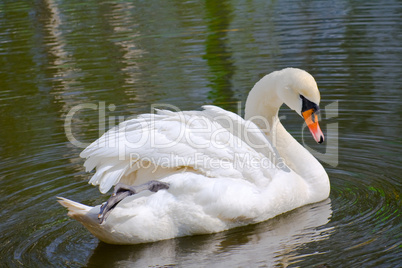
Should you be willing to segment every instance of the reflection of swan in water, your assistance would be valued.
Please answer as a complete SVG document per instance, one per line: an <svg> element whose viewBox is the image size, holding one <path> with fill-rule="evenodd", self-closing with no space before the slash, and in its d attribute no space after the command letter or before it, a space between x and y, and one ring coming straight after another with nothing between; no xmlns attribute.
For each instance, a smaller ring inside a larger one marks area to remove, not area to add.
<svg viewBox="0 0 402 268"><path fill-rule="evenodd" d="M271 73L260 80L249 93L245 109L245 119L215 106L208 106L202 111L175 112L161 111L155 115L145 115L122 123L119 127L112 129L82 152L81 156L87 158L85 165L88 170L97 169L90 182L99 186L101 192L106 192L115 184L115 193L102 208L86 206L63 198L58 202L70 209L68 215L82 223L87 229L104 242L118 244L133 244L160 240L189 235L211 233L266 220L301 206L327 199L330 190L328 176L321 164L287 132L278 119L279 108L284 103L304 118L315 140L320 144L324 138L319 126L317 115L320 96L315 80L311 75L300 69L287 68L281 71ZM134 163L131 155L135 154ZM127 139L136 142L128 143Z"/></svg>
<svg viewBox="0 0 402 268"><path fill-rule="evenodd" d="M180 267L200 267L200 263L204 267L242 267L263 266L272 267L277 264L281 267L285 267L303 258L297 251L299 247L308 243L327 239L332 232L332 228L325 227L331 216L332 212L330 200L329 199L319 203L302 207L262 223L238 228L216 234L178 238L146 244L123 247L99 243L93 254L88 261L87 266L92 267L102 266L107 267L123 266L128 267L162 267L172 265ZM313 253L319 254L315 248Z"/></svg>

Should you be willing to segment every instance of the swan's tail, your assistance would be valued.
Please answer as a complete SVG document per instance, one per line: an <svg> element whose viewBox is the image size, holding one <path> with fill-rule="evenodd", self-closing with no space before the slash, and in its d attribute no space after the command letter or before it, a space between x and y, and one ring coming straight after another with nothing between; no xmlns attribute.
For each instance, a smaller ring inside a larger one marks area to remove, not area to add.
<svg viewBox="0 0 402 268"><path fill-rule="evenodd" d="M93 207L84 205L80 203L61 197L56 197L60 200L57 200L60 204L68 209L68 211L67 215L72 218L84 224L84 225L94 223L98 223L97 220L97 214L93 212Z"/></svg>
<svg viewBox="0 0 402 268"><path fill-rule="evenodd" d="M60 200L57 200L60 204L68 209L68 216L78 221L82 224L94 235L99 239L107 243L116 244L122 244L125 242L121 242L121 238L117 237L118 235L106 224L99 224L98 214L100 209L100 206L93 207L84 205L80 203L61 197L56 197Z"/></svg>
<svg viewBox="0 0 402 268"><path fill-rule="evenodd" d="M79 215L89 211L92 208L90 207L74 201L61 197L56 197L59 199L58 201L61 205L65 207L69 210L68 215L68 216L73 217L77 215Z"/></svg>

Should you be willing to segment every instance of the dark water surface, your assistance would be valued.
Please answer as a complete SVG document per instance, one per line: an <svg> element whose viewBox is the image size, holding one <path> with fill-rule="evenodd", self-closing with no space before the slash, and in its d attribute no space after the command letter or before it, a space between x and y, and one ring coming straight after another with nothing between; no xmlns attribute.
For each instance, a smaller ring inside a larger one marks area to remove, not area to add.
<svg viewBox="0 0 402 268"><path fill-rule="evenodd" d="M402 267L401 193L402 163L402 3L396 0L368 1L115 1L38 0L34 1L0 1L0 260L0 266L13 267L82 267L213 266L238 267L306 267L326 264L332 267ZM281 113L284 124L293 135L315 151L329 174L331 182L331 198L321 203L303 207L265 222L211 235L188 237L135 246L113 246L101 243L79 224L66 216L66 210L56 202L56 196L62 196L91 205L99 204L107 198L87 183L90 175L85 173L79 154L85 144L94 140L121 119L150 111L151 104L166 103L185 109L199 109L202 104L214 104L233 111L244 108L244 101L250 88L265 74L289 66L298 67L309 71L317 80L322 96L322 126L328 138L323 147L315 146L310 135L302 131L302 121L296 114L285 109ZM67 136L64 128L66 116L77 106L83 108L75 113L71 122L72 132Z"/></svg>

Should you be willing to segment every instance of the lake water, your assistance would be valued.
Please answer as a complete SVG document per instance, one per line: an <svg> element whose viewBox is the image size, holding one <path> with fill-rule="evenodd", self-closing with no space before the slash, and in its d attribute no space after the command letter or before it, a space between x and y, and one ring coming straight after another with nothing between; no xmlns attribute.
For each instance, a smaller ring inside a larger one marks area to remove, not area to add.
<svg viewBox="0 0 402 268"><path fill-rule="evenodd" d="M402 259L401 196L402 162L402 2L397 0L363 1L229 1L117 1L38 0L34 1L0 1L0 232L0 266L4 267L161 267L287 267L401 267ZM100 194L96 188L87 184L90 174L85 173L79 154L85 144L91 142L121 119L150 111L151 105L165 103L184 109L198 109L205 104L214 104L229 110L243 112L247 92L264 74L289 66L298 67L309 71L316 79L321 91L322 127L328 138L323 146L314 145L312 137L302 131L302 118L284 108L281 117L287 129L299 140L303 140L323 162L331 181L331 197L323 202L303 207L262 223L215 234L181 238L134 246L113 246L99 242L82 225L66 217L66 210L56 202L56 196L62 196L91 205L102 203L109 196ZM66 117L78 105L83 108L74 114L70 136L66 135L64 126Z"/></svg>

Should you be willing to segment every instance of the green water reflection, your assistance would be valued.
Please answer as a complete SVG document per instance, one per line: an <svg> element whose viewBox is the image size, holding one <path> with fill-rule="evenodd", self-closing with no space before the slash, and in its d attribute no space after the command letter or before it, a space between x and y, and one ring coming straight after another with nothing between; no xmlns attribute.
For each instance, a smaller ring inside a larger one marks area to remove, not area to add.
<svg viewBox="0 0 402 268"><path fill-rule="evenodd" d="M208 33L206 40L206 55L202 58L206 59L210 68L211 78L211 84L208 85L213 89L208 94L210 99L212 99L214 104L223 104L222 107L225 108L225 103L231 103L235 102L232 89L232 79L235 72L235 67L232 62L232 55L226 44L228 40L227 32L231 30L230 27L232 9L230 1L206 1L206 7L207 15L206 19L208 26Z"/></svg>

